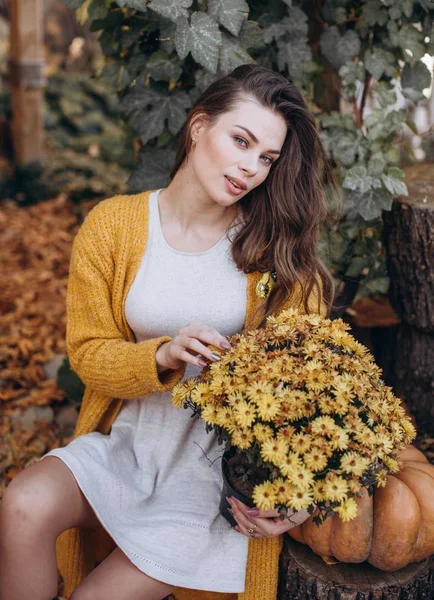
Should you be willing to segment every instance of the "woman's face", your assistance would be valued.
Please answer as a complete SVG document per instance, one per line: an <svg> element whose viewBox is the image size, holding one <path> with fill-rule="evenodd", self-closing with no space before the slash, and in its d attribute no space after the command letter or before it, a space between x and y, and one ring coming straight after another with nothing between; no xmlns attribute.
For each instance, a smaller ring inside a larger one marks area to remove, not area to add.
<svg viewBox="0 0 434 600"><path fill-rule="evenodd" d="M254 99L242 101L231 111L222 114L211 128L205 119L199 118L191 125L191 136L196 142L189 155L190 168L193 168L195 178L208 196L217 203L223 206L229 206L235 203L264 181L268 176L272 163L277 160L285 139L287 128L282 116L259 104ZM234 187L228 179L234 179L242 189Z"/></svg>

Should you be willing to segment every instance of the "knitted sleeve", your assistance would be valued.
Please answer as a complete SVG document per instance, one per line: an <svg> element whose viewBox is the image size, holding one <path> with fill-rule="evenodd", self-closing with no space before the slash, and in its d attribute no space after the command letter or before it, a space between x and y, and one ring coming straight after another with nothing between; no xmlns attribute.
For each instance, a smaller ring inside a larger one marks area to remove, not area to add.
<svg viewBox="0 0 434 600"><path fill-rule="evenodd" d="M106 395L123 399L129 399L150 394L156 391L169 391L184 375L185 368L159 375L155 358L156 351L163 342L170 341L171 337L160 337L137 343L127 340L117 324L122 322L121 312L123 308L120 296L123 282L119 281L120 275L116 270L115 258L118 252L119 238L115 231L121 227L127 227L129 223L117 222L122 215L109 209L105 200L92 210L81 227L73 243L67 292L67 316L66 341L68 356L72 367L87 386Z"/></svg>

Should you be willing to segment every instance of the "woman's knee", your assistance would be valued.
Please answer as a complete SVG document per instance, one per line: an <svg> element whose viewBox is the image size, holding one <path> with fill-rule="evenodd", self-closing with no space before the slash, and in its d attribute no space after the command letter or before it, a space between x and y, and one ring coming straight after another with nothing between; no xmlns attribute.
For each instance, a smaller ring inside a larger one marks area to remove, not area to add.
<svg viewBox="0 0 434 600"><path fill-rule="evenodd" d="M22 528L29 533L33 530L42 529L47 533L51 530L55 537L65 530L75 526L96 526L98 522L92 510L85 499L69 469L58 459L54 457L47 457L24 470L10 483L5 492L0 507L2 530Z"/></svg>

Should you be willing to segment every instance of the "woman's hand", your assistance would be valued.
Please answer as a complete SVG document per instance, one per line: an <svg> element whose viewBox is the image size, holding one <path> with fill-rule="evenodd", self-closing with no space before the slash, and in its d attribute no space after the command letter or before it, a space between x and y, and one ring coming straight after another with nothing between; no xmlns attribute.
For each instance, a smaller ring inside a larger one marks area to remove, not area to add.
<svg viewBox="0 0 434 600"><path fill-rule="evenodd" d="M220 359L219 355L211 351L207 345L211 345L225 349L230 349L231 346L225 337L215 329L196 321L191 323L180 329L176 336L169 342L165 342L157 349L156 356L156 360L159 372L171 369L176 370L188 363L199 366L206 366L204 359L211 361Z"/></svg>
<svg viewBox="0 0 434 600"><path fill-rule="evenodd" d="M234 528L239 532L245 535L256 539L277 537L284 533L301 524L311 516L306 509L287 516L284 520L280 520L278 510L269 510L265 511L257 509L251 509L236 499L232 497L227 499L231 505L232 514L238 525Z"/></svg>

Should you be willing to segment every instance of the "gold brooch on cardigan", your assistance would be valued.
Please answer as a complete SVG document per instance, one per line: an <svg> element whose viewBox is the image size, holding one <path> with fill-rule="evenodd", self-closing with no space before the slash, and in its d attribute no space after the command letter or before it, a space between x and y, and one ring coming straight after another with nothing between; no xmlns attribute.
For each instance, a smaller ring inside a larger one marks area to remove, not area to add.
<svg viewBox="0 0 434 600"><path fill-rule="evenodd" d="M277 279L277 273L273 268L271 271L265 272L256 287L256 295L261 298L267 298L271 291L274 286Z"/></svg>

